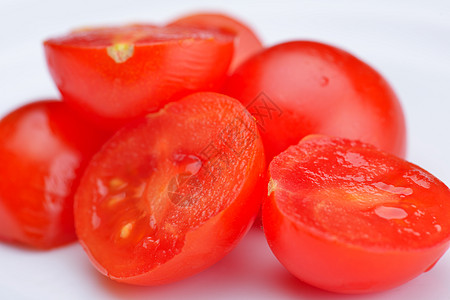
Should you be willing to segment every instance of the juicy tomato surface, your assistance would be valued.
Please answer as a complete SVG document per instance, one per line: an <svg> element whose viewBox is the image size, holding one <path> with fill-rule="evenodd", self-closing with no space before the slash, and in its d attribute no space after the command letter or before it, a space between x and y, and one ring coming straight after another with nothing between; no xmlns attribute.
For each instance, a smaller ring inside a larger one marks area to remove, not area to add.
<svg viewBox="0 0 450 300"><path fill-rule="evenodd" d="M144 119L122 129L112 137L94 157L87 168L75 197L75 221L78 237L93 263L100 272L118 281L140 285L158 285L178 280L203 270L217 261L232 249L252 224L260 207L265 169L264 152L255 121L238 101L227 96L206 92L193 94L177 102L170 103L157 113L150 114Z"/></svg>
<svg viewBox="0 0 450 300"><path fill-rule="evenodd" d="M360 140L374 145L393 154L404 156L406 147L406 135L404 115L399 101L391 88L381 75L368 65L345 51L322 43L303 41L295 41L276 45L259 52L241 65L228 80L224 93L241 101L258 121L268 161L289 146L297 144L307 134L322 134Z"/></svg>
<svg viewBox="0 0 450 300"><path fill-rule="evenodd" d="M229 73L233 71L244 61L257 52L263 49L263 46L260 40L254 31L247 25L241 21L227 15L216 13L208 13L197 13L185 16L178 19L169 24L169 26L173 25L182 26L192 26L200 28L216 28L236 35L234 55L229 69Z"/></svg>
<svg viewBox="0 0 450 300"><path fill-rule="evenodd" d="M160 27L143 24L118 27L87 28L72 32L67 35L46 40L44 44L48 67L53 78L65 101L101 126L111 129L115 129L134 118L156 111L169 102L196 91L214 91L221 88L233 54L234 35L220 31L180 27Z"/></svg>
<svg viewBox="0 0 450 300"><path fill-rule="evenodd" d="M368 144L340 138L310 136L275 157L269 167L269 196L263 204L263 225L267 240L273 252L283 265L298 278L319 288L342 293L359 293L383 290L399 285L430 269L445 252L450 245L450 191L442 182L421 168L402 159L382 151Z"/></svg>
<svg viewBox="0 0 450 300"><path fill-rule="evenodd" d="M72 241L76 239L73 221L73 196L84 168L93 153L99 149L106 136L89 125L70 111L65 103L60 101L48 100L35 102L17 109L4 117L0 122L0 239L36 248L51 248Z"/></svg>

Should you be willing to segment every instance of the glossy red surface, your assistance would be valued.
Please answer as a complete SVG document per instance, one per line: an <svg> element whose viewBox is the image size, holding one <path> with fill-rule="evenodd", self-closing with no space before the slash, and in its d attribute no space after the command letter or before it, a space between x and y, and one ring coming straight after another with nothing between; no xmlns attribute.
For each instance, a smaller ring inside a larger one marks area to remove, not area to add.
<svg viewBox="0 0 450 300"><path fill-rule="evenodd" d="M361 140L394 154L404 157L406 149L406 133L403 112L398 99L389 85L373 68L343 50L324 44L306 41L296 41L276 45L257 54L240 66L229 79L225 89L225 93L241 101L255 117L258 121L268 160L288 147L296 144L307 134L323 134Z"/></svg>
<svg viewBox="0 0 450 300"><path fill-rule="evenodd" d="M170 25L194 26L194 27L210 29L211 28L216 28L236 35L234 52L232 61L230 65L229 72L233 72L237 67L254 54L263 49L263 46L260 40L254 31L247 25L237 19L224 14L214 13L195 13L197 14L188 15L180 18L170 23Z"/></svg>
<svg viewBox="0 0 450 300"><path fill-rule="evenodd" d="M0 195L0 239L38 248L50 248L76 240L73 222L73 196L78 184L80 176L87 162L93 154L100 147L106 136L73 114L67 107L65 103L57 101L39 101L22 107L10 113L0 121Z"/></svg>
<svg viewBox="0 0 450 300"><path fill-rule="evenodd" d="M91 161L83 178L76 196L75 207L75 218L77 231L80 241L94 264L100 272L118 281L142 285L155 285L175 281L199 272L216 262L232 249L249 229L260 207L265 162L262 144L255 122L238 101L227 96L213 93L197 93L170 104L160 111L118 132Z"/></svg>
<svg viewBox="0 0 450 300"><path fill-rule="evenodd" d="M73 32L67 35L46 40L44 44L48 67L53 78L65 101L78 111L105 128L116 129L131 120L157 110L169 102L176 100L192 92L205 90L212 91L220 89L233 55L233 43L234 35L223 32L182 27L159 27L143 24L118 27L90 28Z"/></svg>
<svg viewBox="0 0 450 300"><path fill-rule="evenodd" d="M344 139L315 136L310 136L274 158L269 167L270 178L269 195L263 206L263 225L269 245L282 264L299 279L323 289L346 293L357 293L379 291L399 285L427 270L441 257L450 245L450 190L434 176L419 167L364 143Z"/></svg>

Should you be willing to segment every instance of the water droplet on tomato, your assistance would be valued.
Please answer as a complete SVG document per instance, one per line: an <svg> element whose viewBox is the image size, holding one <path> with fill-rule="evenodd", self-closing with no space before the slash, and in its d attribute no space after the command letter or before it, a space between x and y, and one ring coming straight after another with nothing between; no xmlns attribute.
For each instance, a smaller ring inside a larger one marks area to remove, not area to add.
<svg viewBox="0 0 450 300"><path fill-rule="evenodd" d="M416 209L414 213L415 216L417 217L421 217L425 215L425 212L421 211L423 210L417 209ZM410 206L414 208L417 208L412 205Z"/></svg>
<svg viewBox="0 0 450 300"><path fill-rule="evenodd" d="M355 152L350 152L350 151L346 153L343 156L346 162L350 164L355 167L368 166L369 164L364 157L360 154Z"/></svg>
<svg viewBox="0 0 450 300"><path fill-rule="evenodd" d="M174 155L175 164L179 167L180 167L180 173L187 173L191 175L194 175L198 173L202 166L202 162L200 158L194 155L179 154L175 154L177 155Z"/></svg>
<svg viewBox="0 0 450 300"><path fill-rule="evenodd" d="M174 158L175 158L175 163L178 167L180 173L171 178L168 184L167 189L167 193L170 200L176 205L186 207L192 205L195 201L195 195L197 190L201 184L200 180L197 175L203 165L199 157L192 155L177 154Z"/></svg>
<svg viewBox="0 0 450 300"><path fill-rule="evenodd" d="M160 239L156 239L152 237L147 237L143 239L141 243L142 243L142 246L146 249L157 249L159 247L160 243Z"/></svg>
<svg viewBox="0 0 450 300"><path fill-rule="evenodd" d="M322 76L319 82L320 86L324 87L328 85L329 83L329 78L325 76Z"/></svg>
<svg viewBox="0 0 450 300"><path fill-rule="evenodd" d="M387 184L383 182L376 182L378 183L374 183L371 185L381 190L389 193L398 195L403 196L408 196L412 194L413 194L413 190L411 188L407 187L397 187L393 185Z"/></svg>
<svg viewBox="0 0 450 300"><path fill-rule="evenodd" d="M417 237L420 237L421 235L420 233L411 228L403 228L403 231L411 234Z"/></svg>
<svg viewBox="0 0 450 300"><path fill-rule="evenodd" d="M408 214L403 208L384 206L383 205L381 206L376 207L374 211L376 215L383 219L390 220L396 219L398 220L406 218Z"/></svg>

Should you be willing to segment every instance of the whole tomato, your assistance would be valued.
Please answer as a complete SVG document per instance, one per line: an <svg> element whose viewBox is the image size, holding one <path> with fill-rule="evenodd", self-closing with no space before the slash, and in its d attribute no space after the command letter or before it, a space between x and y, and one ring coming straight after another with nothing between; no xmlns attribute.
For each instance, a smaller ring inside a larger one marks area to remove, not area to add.
<svg viewBox="0 0 450 300"><path fill-rule="evenodd" d="M30 103L15 110L4 117L0 123L0 239L36 248L50 248L67 243L76 239L74 227L73 212L73 197L82 173L91 156L98 150L107 136L70 110L65 102L51 100Z"/></svg>
<svg viewBox="0 0 450 300"><path fill-rule="evenodd" d="M406 131L405 121L401 105L390 85L377 71L351 54L332 46L320 43L307 41L294 41L273 46L258 53L242 64L230 77L225 88L225 93L241 101L258 121L266 152L266 156L269 160L289 146L296 144L307 134L323 134L361 140L398 156L404 156L406 149Z"/></svg>

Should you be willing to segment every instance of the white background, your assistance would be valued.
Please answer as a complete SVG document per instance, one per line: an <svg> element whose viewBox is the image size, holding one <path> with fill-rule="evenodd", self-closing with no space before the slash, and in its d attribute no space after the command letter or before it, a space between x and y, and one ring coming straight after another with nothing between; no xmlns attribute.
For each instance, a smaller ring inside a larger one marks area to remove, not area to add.
<svg viewBox="0 0 450 300"><path fill-rule="evenodd" d="M210 10L227 12L244 20L256 30L266 45L294 39L309 39L322 41L342 47L368 62L382 73L393 86L401 100L407 118L409 151L407 159L426 169L450 185L450 1L332 1L258 1L228 0L216 5L210 1L139 1L93 0L89 1L35 0L0 0L0 115L28 101L59 96L46 69L41 43L43 39L66 32L74 27L135 22L166 22L182 14L199 10ZM253 230L233 252L209 270L181 282L160 287L146 288L121 285L104 278L93 269L77 243L50 252L36 252L0 244L0 299L400 299L450 299L450 253L446 254L433 270L398 288L386 292L360 296L343 296L324 292L308 286L290 276L274 258L259 231Z"/></svg>

